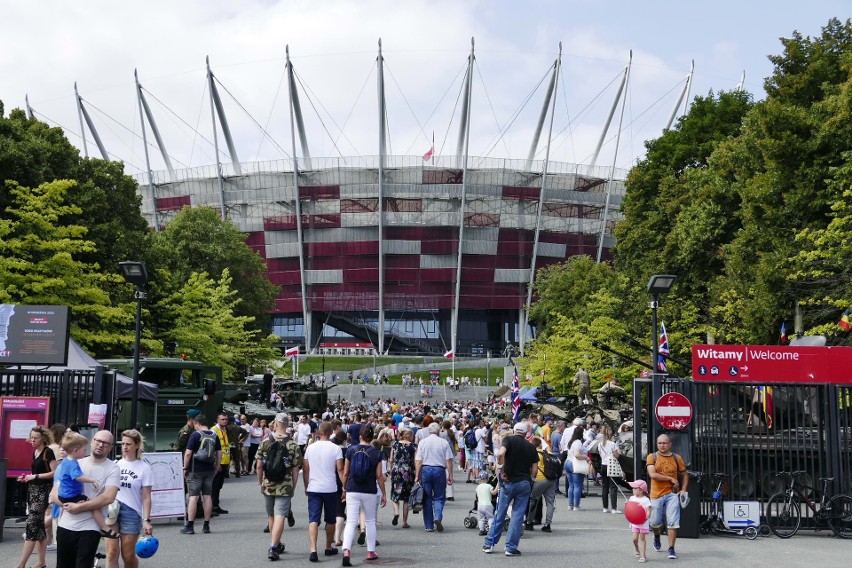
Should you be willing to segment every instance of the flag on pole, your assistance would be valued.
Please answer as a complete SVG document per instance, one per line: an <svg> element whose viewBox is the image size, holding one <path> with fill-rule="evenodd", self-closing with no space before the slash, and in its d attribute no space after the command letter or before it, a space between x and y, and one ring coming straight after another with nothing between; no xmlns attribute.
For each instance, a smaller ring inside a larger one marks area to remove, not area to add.
<svg viewBox="0 0 852 568"><path fill-rule="evenodd" d="M786 322L782 322L780 332L780 341L782 345L787 343Z"/></svg>
<svg viewBox="0 0 852 568"><path fill-rule="evenodd" d="M658 370L662 372L667 372L666 358L670 353L666 329L663 322L661 326L658 354L659 354L657 365Z"/></svg>
<svg viewBox="0 0 852 568"><path fill-rule="evenodd" d="M847 309L837 324L840 328L846 332L849 332L852 328L852 324L850 324L850 311L851 310Z"/></svg>
<svg viewBox="0 0 852 568"><path fill-rule="evenodd" d="M514 366L513 377L511 387L512 410L513 416L513 422L519 421L520 417L520 411L521 403L519 379L517 366Z"/></svg>
<svg viewBox="0 0 852 568"><path fill-rule="evenodd" d="M285 356L288 360L295 356L299 356L299 346L296 346L286 349L285 354Z"/></svg>
<svg viewBox="0 0 852 568"><path fill-rule="evenodd" d="M450 350L444 353L444 358L451 359L455 358L454 357L454 350Z"/></svg>
<svg viewBox="0 0 852 568"><path fill-rule="evenodd" d="M423 156L423 160L426 161L431 161L433 154L434 150L434 146L432 146Z"/></svg>

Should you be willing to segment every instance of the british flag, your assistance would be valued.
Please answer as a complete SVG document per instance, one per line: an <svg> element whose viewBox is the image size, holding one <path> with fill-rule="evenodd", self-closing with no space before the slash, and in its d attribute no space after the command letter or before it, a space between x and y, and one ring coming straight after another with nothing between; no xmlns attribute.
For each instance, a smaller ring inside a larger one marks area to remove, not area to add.
<svg viewBox="0 0 852 568"><path fill-rule="evenodd" d="M513 422L519 421L520 417L521 403L519 379L517 366L515 364L513 373L513 377L511 385L511 394L512 404Z"/></svg>
<svg viewBox="0 0 852 568"><path fill-rule="evenodd" d="M658 370L662 372L667 372L666 358L670 353L667 334L664 323L662 323L661 327L658 352L659 354L657 365Z"/></svg>

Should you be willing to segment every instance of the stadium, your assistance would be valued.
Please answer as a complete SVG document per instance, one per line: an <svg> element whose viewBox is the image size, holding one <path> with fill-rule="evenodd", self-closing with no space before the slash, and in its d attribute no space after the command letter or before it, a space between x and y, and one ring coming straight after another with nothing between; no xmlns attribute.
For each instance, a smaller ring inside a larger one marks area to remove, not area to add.
<svg viewBox="0 0 852 568"><path fill-rule="evenodd" d="M297 80L288 53L285 70L289 101L291 149L282 160L241 162L225 115L216 78L207 66L207 85L214 128L216 164L194 168L173 169L141 84L135 82L148 170L136 175L142 200L142 213L154 230L161 230L182 207L211 206L245 232L248 244L265 260L270 281L280 287L272 317L272 331L287 348L298 344L304 353L326 352L330 346L356 346L361 353L408 353L484 357L522 351L534 332L528 321L536 270L580 254L601 260L608 258L624 192L625 169L596 165L598 154L620 103L623 118L630 63L613 82L622 81L589 165L550 160L562 50L549 71L550 79L526 159L469 156L472 78L475 58L472 49L458 98L458 142L452 155L437 155L434 140L426 155L395 155L388 152L382 45L377 60L378 96L378 155L325 158L312 157L307 142ZM167 168L156 172L151 167L146 136L149 130ZM108 156L79 95L78 111L103 155ZM615 137L616 156L622 125L619 120ZM687 76L676 111L691 82Z"/></svg>

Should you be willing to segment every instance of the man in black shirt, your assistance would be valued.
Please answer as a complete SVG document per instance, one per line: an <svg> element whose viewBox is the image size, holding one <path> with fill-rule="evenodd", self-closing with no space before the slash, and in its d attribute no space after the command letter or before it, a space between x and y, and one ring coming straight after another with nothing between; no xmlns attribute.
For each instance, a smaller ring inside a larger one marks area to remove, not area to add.
<svg viewBox="0 0 852 568"><path fill-rule="evenodd" d="M502 468L500 472L500 481L501 485L496 512L489 533L485 539L483 550L487 554L492 552L503 531L508 509L511 502L513 512L507 536L505 556L517 556L522 553L517 549L531 492L530 480L535 477L538 467L538 455L536 449L526 440L527 426L521 421L513 426L513 435L505 437L497 454L498 468Z"/></svg>

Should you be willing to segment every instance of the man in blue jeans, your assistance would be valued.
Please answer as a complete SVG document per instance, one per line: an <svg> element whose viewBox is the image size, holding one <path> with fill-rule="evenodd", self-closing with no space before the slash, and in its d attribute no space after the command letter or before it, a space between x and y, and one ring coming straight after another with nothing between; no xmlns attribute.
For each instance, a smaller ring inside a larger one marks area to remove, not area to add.
<svg viewBox="0 0 852 568"><path fill-rule="evenodd" d="M437 422L431 422L428 427L428 435L418 445L415 456L416 481L422 484L424 494L423 511L423 519L426 533L436 530L443 533L443 510L446 499L446 487L453 484L453 454L448 442L438 435L442 426Z"/></svg>
<svg viewBox="0 0 852 568"><path fill-rule="evenodd" d="M517 556L521 555L518 545L531 492L531 480L536 476L538 468L538 455L536 449L526 440L527 426L522 421L513 426L513 435L505 437L497 454L497 461L501 486L498 499L497 510L482 549L484 553L489 554L498 542L503 531L510 502L513 512L507 536L505 552L505 556Z"/></svg>

